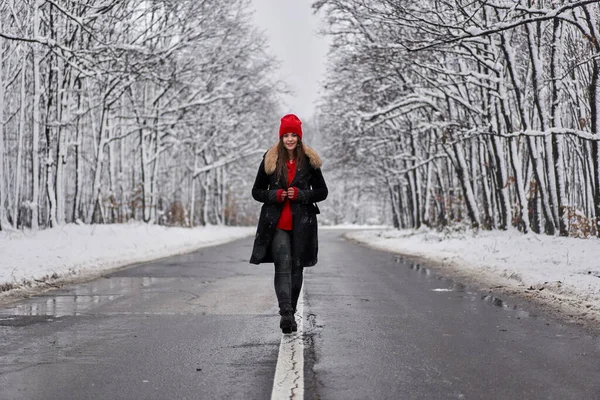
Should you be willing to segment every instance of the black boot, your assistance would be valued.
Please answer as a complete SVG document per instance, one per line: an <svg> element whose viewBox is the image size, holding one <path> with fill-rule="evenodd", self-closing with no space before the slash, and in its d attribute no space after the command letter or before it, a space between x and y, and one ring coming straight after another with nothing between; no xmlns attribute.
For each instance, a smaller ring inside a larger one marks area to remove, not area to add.
<svg viewBox="0 0 600 400"><path fill-rule="evenodd" d="M292 332L297 332L298 329L296 319L295 321L295 316L292 316L293 320L292 318L292 326L291 328Z"/></svg>
<svg viewBox="0 0 600 400"><path fill-rule="evenodd" d="M280 316L281 314L280 326L282 333L287 334L292 333L294 325L296 325L294 317L294 312L290 303L280 306Z"/></svg>

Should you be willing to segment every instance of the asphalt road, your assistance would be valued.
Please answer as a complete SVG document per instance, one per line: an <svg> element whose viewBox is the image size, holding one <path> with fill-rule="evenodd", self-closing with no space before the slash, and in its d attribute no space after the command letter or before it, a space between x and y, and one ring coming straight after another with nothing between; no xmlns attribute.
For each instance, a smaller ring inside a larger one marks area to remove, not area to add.
<svg viewBox="0 0 600 400"><path fill-rule="evenodd" d="M66 287L0 310L0 399L270 399L280 339L276 302L272 286L272 265L255 266L247 263L253 239L249 238L189 254L135 266L85 284ZM567 326L538 314L517 299L491 297L440 277L425 267L408 264L390 253L380 252L343 240L339 231L321 231L320 264L306 271L304 383L306 399L600 399L600 338L575 326Z"/></svg>

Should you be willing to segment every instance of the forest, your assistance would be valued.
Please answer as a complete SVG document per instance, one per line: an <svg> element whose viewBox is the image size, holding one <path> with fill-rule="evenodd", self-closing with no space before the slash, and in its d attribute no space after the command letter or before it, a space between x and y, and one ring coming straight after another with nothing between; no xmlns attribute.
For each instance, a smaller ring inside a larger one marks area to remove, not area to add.
<svg viewBox="0 0 600 400"><path fill-rule="evenodd" d="M405 228L463 226L476 229L505 229L515 227L522 231L554 235L584 237L600 234L600 162L598 153L600 48L600 4L596 1L532 0L431 0L407 1L320 0L313 3L314 9L324 15L332 42L330 65L319 117L323 131L329 133L330 154L336 154L335 162L350 174L370 177L348 188L354 192L368 192L389 198L394 227Z"/></svg>
<svg viewBox="0 0 600 400"><path fill-rule="evenodd" d="M568 1L564 0L313 0L312 9L324 22L323 34L331 40L327 75L314 116L305 122L323 151L330 196L323 208L322 223L388 223L403 229L462 227L476 230L509 229L553 235L584 237L600 235L600 159L598 144L600 117L600 6L597 0ZM257 206L248 195L259 159L272 142L281 111L279 95L288 89L272 77L278 62L269 52L265 37L251 22L251 1L95 0L0 0L0 229L47 228L70 223L123 223L137 221L167 225L192 226L211 224L246 225L256 222Z"/></svg>
<svg viewBox="0 0 600 400"><path fill-rule="evenodd" d="M265 51L265 39L251 23L248 0L214 1L0 0L0 229L55 227L67 223L122 223L134 220L168 225L241 224L246 217L236 207L229 188L246 179L243 159L262 154L265 145L260 133L267 132L277 114L276 84L269 75L276 63Z"/></svg>

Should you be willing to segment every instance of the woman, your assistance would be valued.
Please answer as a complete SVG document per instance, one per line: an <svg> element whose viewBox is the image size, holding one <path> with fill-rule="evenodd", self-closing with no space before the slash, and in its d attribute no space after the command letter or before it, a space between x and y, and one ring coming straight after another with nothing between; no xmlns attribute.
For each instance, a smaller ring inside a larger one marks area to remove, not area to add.
<svg viewBox="0 0 600 400"><path fill-rule="evenodd" d="M267 151L260 165L252 191L253 199L263 203L250 262L254 264L273 262L275 266L274 284L281 317L280 326L283 333L290 333L297 330L294 317L303 279L303 268L315 265L317 261L318 244L316 215L320 212L314 203L326 199L328 192L321 170L322 163L317 153L302 142L302 134L301 121L293 114L282 116L279 131L279 142Z"/></svg>

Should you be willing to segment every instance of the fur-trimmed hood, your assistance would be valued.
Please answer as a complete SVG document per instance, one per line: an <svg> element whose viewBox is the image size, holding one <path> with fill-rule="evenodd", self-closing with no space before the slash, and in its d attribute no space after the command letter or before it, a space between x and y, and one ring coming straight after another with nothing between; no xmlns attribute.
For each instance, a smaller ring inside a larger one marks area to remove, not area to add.
<svg viewBox="0 0 600 400"><path fill-rule="evenodd" d="M267 151L264 161L265 171L269 175L274 173L276 169L278 158L278 150L277 152L278 142ZM312 167L316 169L321 168L322 162L317 152L306 144L302 143L302 145L304 152L309 159L309 162Z"/></svg>

